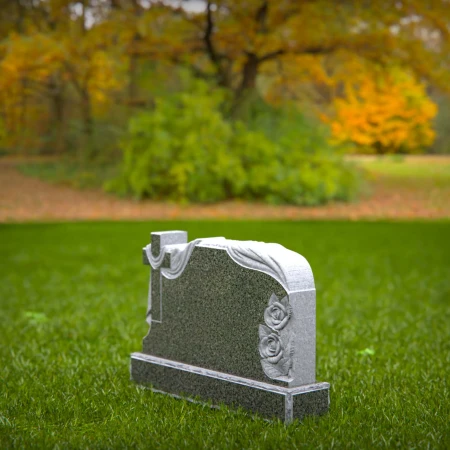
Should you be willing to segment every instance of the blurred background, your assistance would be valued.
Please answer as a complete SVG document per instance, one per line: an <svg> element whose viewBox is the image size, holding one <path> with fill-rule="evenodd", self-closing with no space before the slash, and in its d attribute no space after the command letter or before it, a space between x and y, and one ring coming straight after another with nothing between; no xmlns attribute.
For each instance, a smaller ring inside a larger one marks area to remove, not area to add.
<svg viewBox="0 0 450 450"><path fill-rule="evenodd" d="M0 0L0 181L3 193L0 203L0 221L49 218L218 217L449 217L450 191L450 3L446 0L371 1L227 0L217 1L87 0Z"/></svg>

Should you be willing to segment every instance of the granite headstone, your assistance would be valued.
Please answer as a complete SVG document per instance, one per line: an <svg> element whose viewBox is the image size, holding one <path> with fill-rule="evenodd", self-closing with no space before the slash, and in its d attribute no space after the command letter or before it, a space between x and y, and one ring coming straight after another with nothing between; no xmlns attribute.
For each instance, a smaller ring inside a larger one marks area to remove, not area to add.
<svg viewBox="0 0 450 450"><path fill-rule="evenodd" d="M329 406L329 384L315 380L316 345L315 302L316 293L313 276L310 266L304 257L278 244L217 238L198 239L188 242L186 231L151 232L151 243L143 249L144 263L151 266L147 319L150 329L143 341L143 351L131 354L131 378L138 383L151 385L153 390L177 396L243 407L269 418L277 417L289 423L296 418L301 420L305 415L326 413Z"/></svg>

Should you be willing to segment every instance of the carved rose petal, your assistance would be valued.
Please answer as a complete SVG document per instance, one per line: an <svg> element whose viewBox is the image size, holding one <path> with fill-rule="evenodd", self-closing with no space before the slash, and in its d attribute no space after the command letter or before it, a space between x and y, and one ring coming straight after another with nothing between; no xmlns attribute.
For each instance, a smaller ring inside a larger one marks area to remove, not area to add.
<svg viewBox="0 0 450 450"><path fill-rule="evenodd" d="M286 324L290 316L290 309L284 305L278 302L273 302L270 306L266 308L264 315L265 323L273 329L278 330L282 329Z"/></svg>
<svg viewBox="0 0 450 450"><path fill-rule="evenodd" d="M281 304L281 303L277 302L275 303L269 307L271 314L273 318L278 320L282 320L287 314L286 308Z"/></svg>
<svg viewBox="0 0 450 450"><path fill-rule="evenodd" d="M259 349L260 354L262 358L267 358L268 360L271 358L276 358L283 353L282 350L282 345L280 340L278 336L272 333L268 336L264 337L260 340Z"/></svg>
<svg viewBox="0 0 450 450"><path fill-rule="evenodd" d="M274 338L273 336L269 336L268 341L268 353L271 357L272 356L278 355L281 349L281 343L278 338Z"/></svg>
<svg viewBox="0 0 450 450"><path fill-rule="evenodd" d="M275 364L279 362L283 355L283 354L282 350L278 355L270 357L267 358L267 361L273 364Z"/></svg>
<svg viewBox="0 0 450 450"><path fill-rule="evenodd" d="M261 338L261 340L259 346L259 351L262 358L266 358L270 355L267 354L268 340L268 336Z"/></svg>
<svg viewBox="0 0 450 450"><path fill-rule="evenodd" d="M272 327L276 330L280 330L284 328L287 323L289 319L289 316L286 316L284 319L277 324Z"/></svg>

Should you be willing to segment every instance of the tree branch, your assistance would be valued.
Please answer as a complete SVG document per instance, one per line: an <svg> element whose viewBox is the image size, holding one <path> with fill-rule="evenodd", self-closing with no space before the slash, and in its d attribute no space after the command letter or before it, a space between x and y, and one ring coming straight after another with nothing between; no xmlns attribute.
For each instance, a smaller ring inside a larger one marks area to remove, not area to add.
<svg viewBox="0 0 450 450"><path fill-rule="evenodd" d="M267 26L266 21L268 10L269 5L267 0L264 0L261 5L258 9L255 15L255 21L257 22L258 26L258 32L261 33L267 33Z"/></svg>
<svg viewBox="0 0 450 450"><path fill-rule="evenodd" d="M259 58L258 59L259 64L260 63L273 59L286 53L287 52L283 49L281 49L271 52L268 53Z"/></svg>
<svg viewBox="0 0 450 450"><path fill-rule="evenodd" d="M268 53L258 58L258 64L278 57L284 55L288 53L298 54L319 55L323 55L331 53L337 49L340 45L332 45L334 46L327 47L317 46L309 47L297 50L293 50L289 51L285 49L279 49Z"/></svg>
<svg viewBox="0 0 450 450"><path fill-rule="evenodd" d="M219 70L220 68L220 59L214 47L212 40L213 31L214 27L213 17L212 16L211 1L208 0L207 5L206 17L207 21L204 36L204 40L208 54L210 58Z"/></svg>
<svg viewBox="0 0 450 450"><path fill-rule="evenodd" d="M230 63L230 59L223 54L219 54L214 46L212 38L214 30L214 23L212 11L212 5L211 0L208 0L207 4L206 19L206 26L203 38L209 58L216 68L219 82L219 85L229 87L230 64L224 66L223 61Z"/></svg>
<svg viewBox="0 0 450 450"><path fill-rule="evenodd" d="M298 51L294 51L294 53L301 54L301 53L313 55L328 54L332 53L333 52L339 48L340 46L339 44L335 44L328 47L318 46L316 46L308 47Z"/></svg>
<svg viewBox="0 0 450 450"><path fill-rule="evenodd" d="M203 71L203 70L193 63L189 63L189 62L182 59L178 56L177 55L173 55L173 56L169 58L171 63L177 65L182 65L188 68L195 76L205 80L209 80L214 78L214 75L208 74L208 73Z"/></svg>

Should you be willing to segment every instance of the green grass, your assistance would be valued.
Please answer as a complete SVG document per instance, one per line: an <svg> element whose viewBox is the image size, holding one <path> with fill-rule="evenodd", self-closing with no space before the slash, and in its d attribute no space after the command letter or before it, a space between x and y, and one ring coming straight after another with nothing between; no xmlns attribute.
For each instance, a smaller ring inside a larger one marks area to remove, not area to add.
<svg viewBox="0 0 450 450"><path fill-rule="evenodd" d="M101 188L106 181L111 179L117 175L118 169L116 165L111 164L105 165L98 164L82 165L73 162L61 160L63 161L45 162L32 162L17 165L18 170L25 175L43 180L52 183L67 185L78 189L95 188Z"/></svg>
<svg viewBox="0 0 450 450"><path fill-rule="evenodd" d="M371 157L354 157L355 160L372 175L385 177L398 180L404 182L409 180L415 182L430 181L444 183L450 186L450 157L410 156L405 156L393 155L395 156Z"/></svg>
<svg viewBox="0 0 450 450"><path fill-rule="evenodd" d="M447 379L450 365L450 223L240 222L102 223L1 225L0 233L0 448L274 448L427 448L449 448L450 395ZM271 422L225 408L218 411L137 388L129 379L129 353L141 350L141 339L147 331L145 320L148 269L141 265L141 247L148 242L150 230L188 229L191 239L204 236L224 235L230 238L275 241L303 254L310 261L315 275L317 291L317 379L332 383L330 414L285 427L281 422Z"/></svg>

